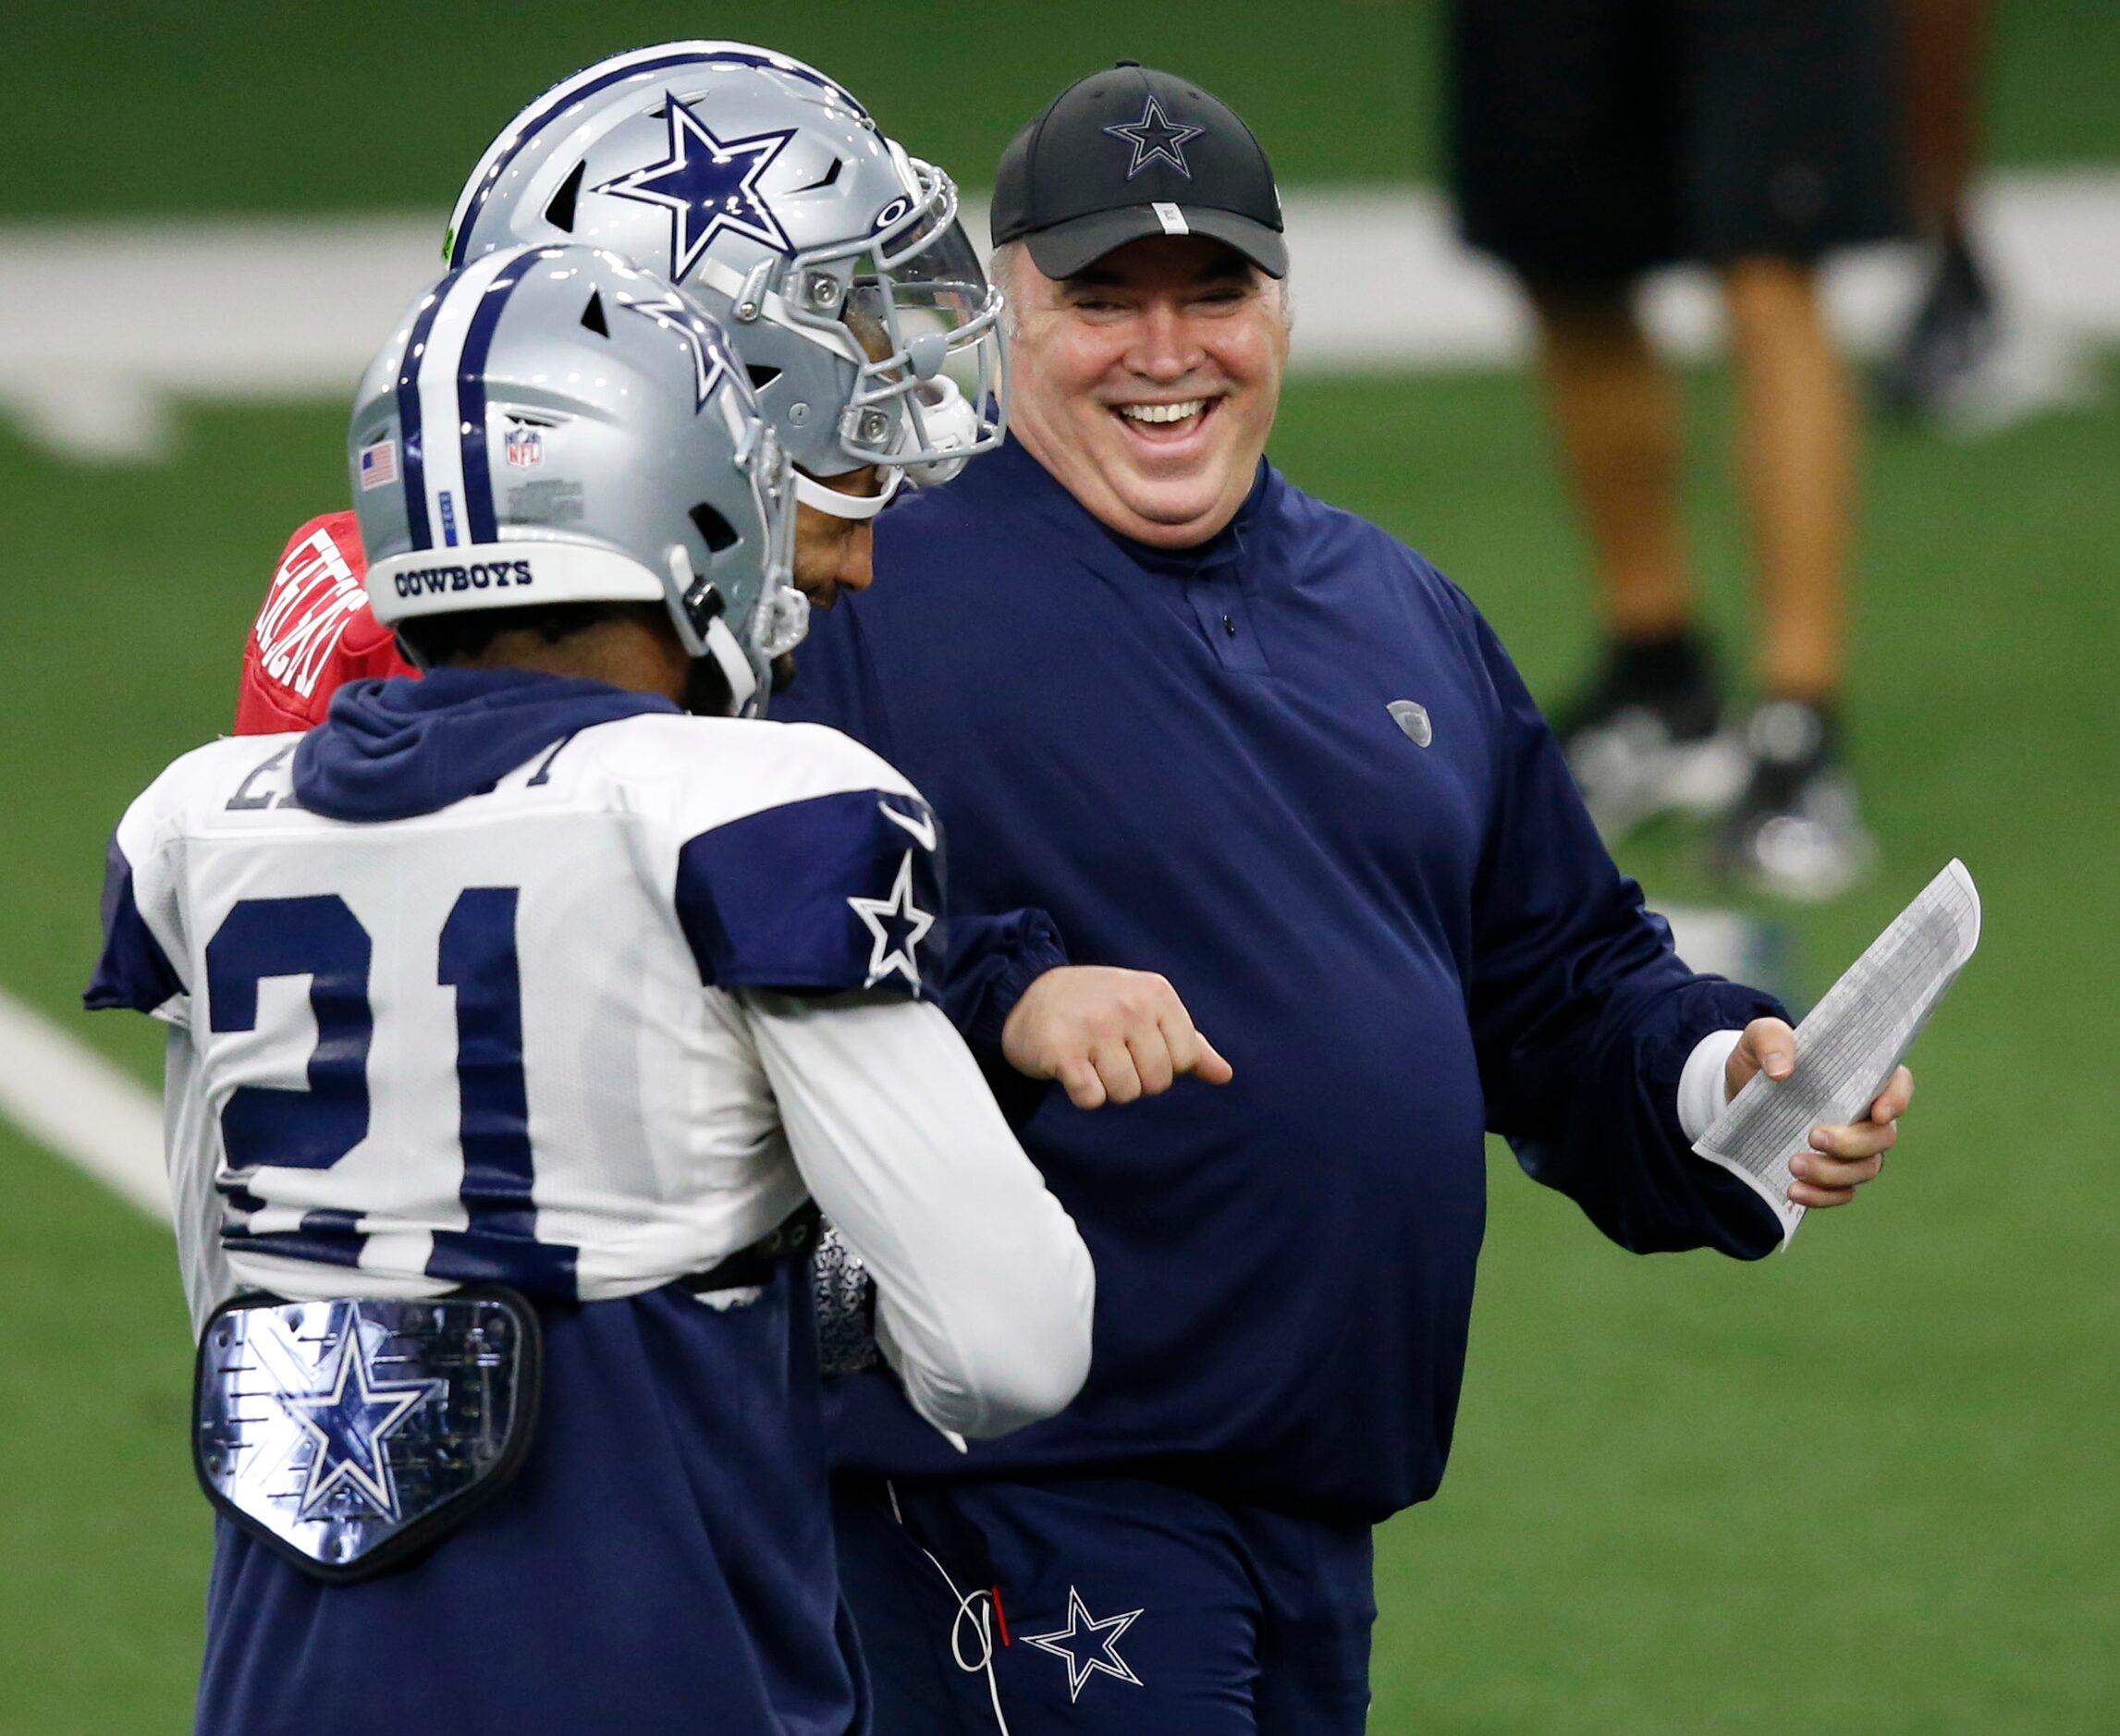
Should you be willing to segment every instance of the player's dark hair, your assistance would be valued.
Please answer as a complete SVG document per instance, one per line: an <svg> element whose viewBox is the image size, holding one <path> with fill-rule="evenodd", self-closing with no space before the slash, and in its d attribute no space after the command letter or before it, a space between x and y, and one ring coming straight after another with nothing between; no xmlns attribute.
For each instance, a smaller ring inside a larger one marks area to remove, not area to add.
<svg viewBox="0 0 2120 1736"><path fill-rule="evenodd" d="M547 643L558 643L579 632L606 622L631 618L668 622L667 611L660 603L609 601L538 605L515 608L459 611L412 617L399 623L396 630L409 654L423 668L432 669L483 654L497 635L509 630L530 630Z"/></svg>

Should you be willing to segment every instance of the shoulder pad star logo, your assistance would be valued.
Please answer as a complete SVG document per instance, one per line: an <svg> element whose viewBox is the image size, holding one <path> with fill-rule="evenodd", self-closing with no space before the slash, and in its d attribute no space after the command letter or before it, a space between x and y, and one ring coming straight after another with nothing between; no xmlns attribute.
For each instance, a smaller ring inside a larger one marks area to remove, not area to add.
<svg viewBox="0 0 2120 1736"><path fill-rule="evenodd" d="M776 214L758 190L758 181L797 133L791 128L723 141L673 96L667 100L668 157L596 186L594 191L662 206L670 213L671 239L669 277L680 282L692 271L717 235L729 231L790 256L795 250Z"/></svg>
<svg viewBox="0 0 2120 1736"><path fill-rule="evenodd" d="M937 921L934 914L919 910L914 903L912 886L913 853L910 849L904 855L888 899L851 897L846 900L869 931L873 942L865 987L872 987L891 972L901 973L916 992L922 985L914 949Z"/></svg>
<svg viewBox="0 0 2120 1736"><path fill-rule="evenodd" d="M308 1393L281 1393L275 1397L315 1441L299 1515L310 1519L334 1489L345 1485L386 1521L399 1518L398 1492L385 1442L421 1404L443 1389L437 1378L398 1383L376 1381L361 1339L358 1309L343 1303L332 1326L337 1341L319 1368L324 1389Z"/></svg>
<svg viewBox="0 0 2120 1736"><path fill-rule="evenodd" d="M1100 1620L1091 1618L1077 1590L1072 1583L1069 1589L1068 1624L1064 1630L1040 1635L1021 1634L1022 1642L1062 1658L1068 1665L1071 1705L1093 1674L1101 1673L1137 1686L1143 1683L1116 1650L1117 1642L1145 1611L1141 1608Z"/></svg>
<svg viewBox="0 0 2120 1736"><path fill-rule="evenodd" d="M1205 133L1204 128L1168 121L1156 95L1149 94L1141 118L1134 123L1109 125L1100 130L1132 144L1134 153L1125 177L1130 180L1156 161L1167 163L1188 179L1193 178L1182 151L1184 144Z"/></svg>
<svg viewBox="0 0 2120 1736"><path fill-rule="evenodd" d="M688 349L694 369L695 415L709 400L717 385L725 380L739 385L741 395L748 397L748 389L718 332L673 293L656 299L619 302L625 311L652 319L672 334Z"/></svg>

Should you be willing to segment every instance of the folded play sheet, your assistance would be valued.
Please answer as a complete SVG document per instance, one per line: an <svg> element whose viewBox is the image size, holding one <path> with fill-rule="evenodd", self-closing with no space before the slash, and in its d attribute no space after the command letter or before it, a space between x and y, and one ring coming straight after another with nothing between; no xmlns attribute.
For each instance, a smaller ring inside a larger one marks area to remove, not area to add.
<svg viewBox="0 0 2120 1736"><path fill-rule="evenodd" d="M1774 1209L1782 1222L1784 1249L1806 1209L1788 1201L1789 1159L1807 1148L1812 1127L1851 1123L1867 1114L1978 944L1980 925L1979 896L1963 862L1955 858L1881 935L1796 1028L1796 1061L1791 1077L1776 1082L1758 1074L1731 1101L1695 1145L1696 1152L1739 1176Z"/></svg>

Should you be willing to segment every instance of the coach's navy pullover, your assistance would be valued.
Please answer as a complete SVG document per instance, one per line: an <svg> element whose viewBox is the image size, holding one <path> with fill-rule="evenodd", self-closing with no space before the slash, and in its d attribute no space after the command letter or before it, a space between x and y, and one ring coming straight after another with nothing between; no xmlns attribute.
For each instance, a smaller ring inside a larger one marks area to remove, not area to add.
<svg viewBox="0 0 2120 1736"><path fill-rule="evenodd" d="M1638 1251L1706 1245L1753 1257L1776 1245L1778 1227L1760 1201L1687 1149L1674 1107L1681 1068L1700 1036L1780 1009L1758 993L1688 973L1601 846L1535 704L1477 611L1421 557L1372 526L1306 495L1267 467L1232 527L1197 550L1158 552L1106 531L1013 443L878 520L875 590L817 617L778 715L831 722L881 751L918 785L943 818L961 959L952 1011L989 1058L1001 1019L1032 977L1059 962L1115 964L1163 972L1236 1073L1222 1089L1184 1079L1161 1098L1089 1112L990 1065L1028 1151L1082 1229L1099 1274L1093 1369L1084 1393L1064 1415L958 1456L878 1374L841 1382L836 1408L839 1463L904 1476L1097 1470L1173 1476L1241 1501L1338 1518L1378 1520L1434 1492L1452 1435L1484 1215L1483 1129L1506 1133L1532 1175L1572 1194L1606 1234Z"/></svg>

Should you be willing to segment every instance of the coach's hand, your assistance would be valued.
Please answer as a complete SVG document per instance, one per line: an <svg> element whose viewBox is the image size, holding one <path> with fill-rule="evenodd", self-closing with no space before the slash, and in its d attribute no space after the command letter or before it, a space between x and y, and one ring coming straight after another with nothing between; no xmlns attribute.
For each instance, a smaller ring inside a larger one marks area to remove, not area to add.
<svg viewBox="0 0 2120 1736"><path fill-rule="evenodd" d="M1091 1109L1162 1093L1182 1074L1192 1074L1211 1084L1228 1083L1233 1070L1197 1030L1174 988L1159 974L1102 966L1061 966L1044 972L1024 992L1004 1023L1001 1046L1010 1064L1029 1077L1057 1079L1077 1108Z"/></svg>
<svg viewBox="0 0 2120 1736"><path fill-rule="evenodd" d="M1902 1065L1870 1106L1868 1119L1849 1125L1820 1125L1810 1130L1808 1148L1790 1160L1794 1179L1787 1193L1791 1203L1816 1209L1850 1204L1857 1188L1878 1178L1885 1154L1897 1143L1899 1119L1910 1105L1915 1084L1910 1071ZM1785 1021L1771 1017L1752 1021L1731 1053L1725 1066L1725 1101L1734 1097L1743 1085L1763 1070L1771 1080L1787 1079L1795 1067L1795 1034Z"/></svg>

